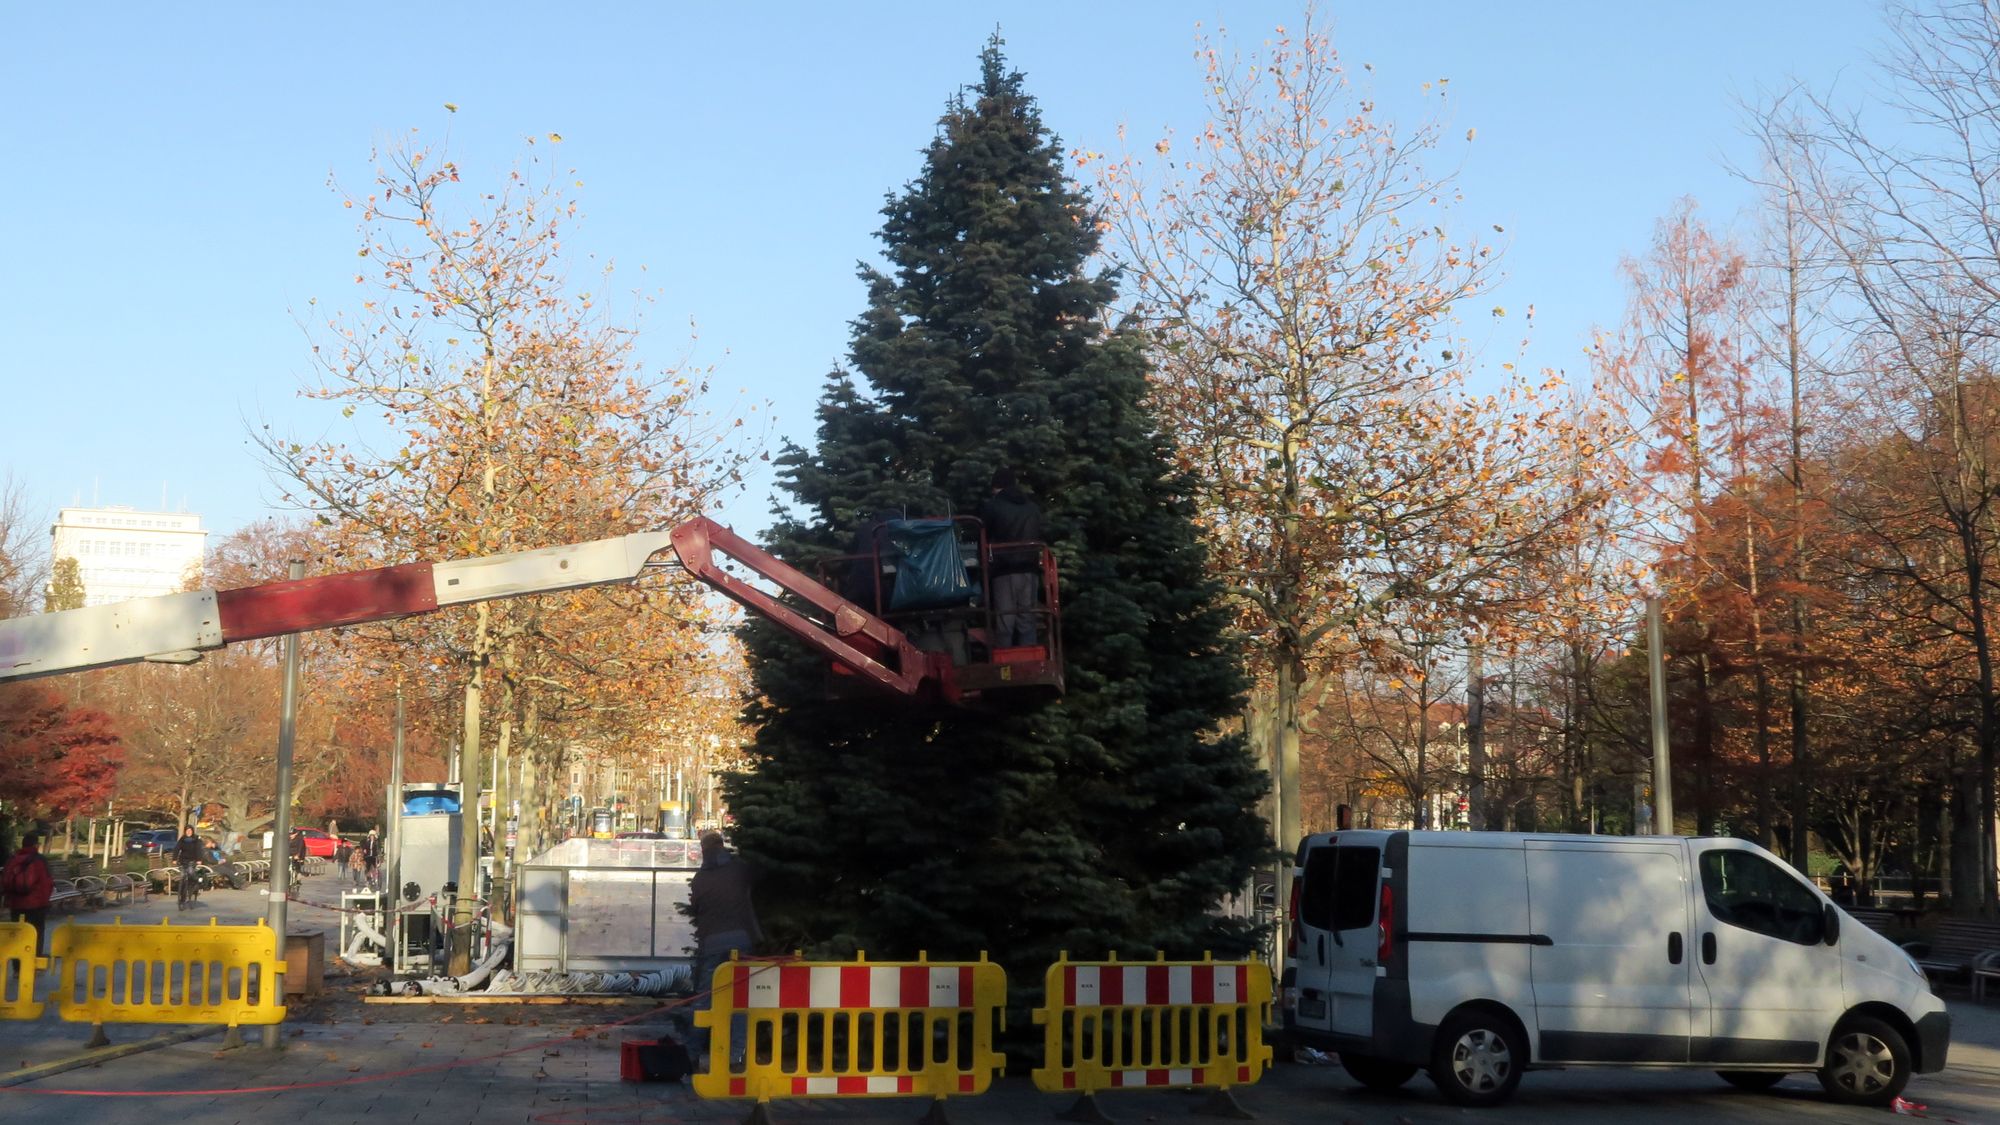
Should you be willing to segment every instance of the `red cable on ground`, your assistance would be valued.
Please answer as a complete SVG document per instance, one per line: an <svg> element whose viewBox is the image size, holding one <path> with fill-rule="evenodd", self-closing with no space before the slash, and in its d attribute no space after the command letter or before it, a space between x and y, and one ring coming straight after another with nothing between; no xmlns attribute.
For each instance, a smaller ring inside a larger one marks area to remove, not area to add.
<svg viewBox="0 0 2000 1125"><path fill-rule="evenodd" d="M589 1032L602 1028L616 1028L691 1003L714 992L710 989L609 1023L590 1024L564 1035L511 1048L489 1055L409 1068L377 1074L311 1082L234 1088L120 1091L31 1088L27 1086L0 1087L0 1094L12 1093L48 1096L95 1097L132 1097L213 1096L256 1093L276 1093L357 1085L460 1068L587 1037ZM753 969L752 976L764 972L767 968L799 960L789 957L754 958L765 966Z"/></svg>

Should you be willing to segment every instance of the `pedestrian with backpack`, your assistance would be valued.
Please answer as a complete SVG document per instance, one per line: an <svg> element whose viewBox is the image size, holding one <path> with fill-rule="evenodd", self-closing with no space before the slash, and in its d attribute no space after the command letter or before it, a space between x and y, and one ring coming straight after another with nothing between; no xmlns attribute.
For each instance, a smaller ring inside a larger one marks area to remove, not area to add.
<svg viewBox="0 0 2000 1125"><path fill-rule="evenodd" d="M46 860L39 851L40 835L32 832L24 836L21 847L0 871L0 890L4 890L6 904L14 921L28 921L35 929L37 957L45 954L47 919L53 891L53 880Z"/></svg>

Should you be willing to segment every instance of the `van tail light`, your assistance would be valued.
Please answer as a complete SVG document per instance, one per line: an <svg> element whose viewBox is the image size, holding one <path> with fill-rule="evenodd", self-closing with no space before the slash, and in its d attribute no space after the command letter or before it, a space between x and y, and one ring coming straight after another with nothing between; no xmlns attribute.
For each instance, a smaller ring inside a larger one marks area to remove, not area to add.
<svg viewBox="0 0 2000 1125"><path fill-rule="evenodd" d="M1296 958L1302 937L1299 909L1301 886L1300 874L1296 870L1290 883L1287 911L1287 955L1292 958Z"/></svg>
<svg viewBox="0 0 2000 1125"><path fill-rule="evenodd" d="M1377 964L1387 965L1391 956L1394 934L1393 912L1394 902L1392 887L1386 881L1381 885L1378 921L1378 939Z"/></svg>

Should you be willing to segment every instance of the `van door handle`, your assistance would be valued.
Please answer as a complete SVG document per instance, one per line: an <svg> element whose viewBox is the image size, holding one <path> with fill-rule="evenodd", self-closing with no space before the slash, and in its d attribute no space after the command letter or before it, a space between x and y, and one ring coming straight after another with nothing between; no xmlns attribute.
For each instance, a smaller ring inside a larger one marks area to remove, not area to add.
<svg viewBox="0 0 2000 1125"><path fill-rule="evenodd" d="M1670 964L1677 965L1682 962L1684 951L1682 933L1674 932L1668 935L1668 955Z"/></svg>
<svg viewBox="0 0 2000 1125"><path fill-rule="evenodd" d="M1716 940L1713 932L1709 932L1702 935L1702 956L1704 964L1714 964L1716 959Z"/></svg>

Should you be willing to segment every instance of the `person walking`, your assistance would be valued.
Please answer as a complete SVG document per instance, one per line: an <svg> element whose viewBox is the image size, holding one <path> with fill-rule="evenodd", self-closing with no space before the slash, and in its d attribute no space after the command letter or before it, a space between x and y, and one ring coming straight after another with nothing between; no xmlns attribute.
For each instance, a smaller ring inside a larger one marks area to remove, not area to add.
<svg viewBox="0 0 2000 1125"><path fill-rule="evenodd" d="M187 824L173 851L173 858L179 869L179 884L178 888L179 908L185 910L191 907L198 896L198 868L205 858L205 850L192 824Z"/></svg>
<svg viewBox="0 0 2000 1125"><path fill-rule="evenodd" d="M365 845L367 861L366 879L369 888L379 888L381 884L381 871L382 857L380 836L377 830L371 829L367 835Z"/></svg>
<svg viewBox="0 0 2000 1125"><path fill-rule="evenodd" d="M353 889L362 890L367 883L368 859L365 844L357 843L349 851L347 872Z"/></svg>
<svg viewBox="0 0 2000 1125"><path fill-rule="evenodd" d="M36 933L37 956L45 955L47 918L53 891L53 880L46 860L39 851L41 836L31 831L24 836L20 848L0 871L0 890L4 890L6 903L13 921L27 921Z"/></svg>
<svg viewBox="0 0 2000 1125"><path fill-rule="evenodd" d="M290 832L288 845L290 872L290 887L296 891L302 881L307 851L303 829L294 827Z"/></svg>
<svg viewBox="0 0 2000 1125"><path fill-rule="evenodd" d="M753 870L729 851L722 833L711 830L700 836L701 863L689 886L689 905L695 931L697 952L694 974L695 1010L707 1010L711 1003L715 971L736 953L749 954L763 935L752 902ZM732 1017L730 1035L732 1065L740 1062L745 1055L747 1024L742 1014ZM698 1029L697 1054L706 1070L708 1030Z"/></svg>
<svg viewBox="0 0 2000 1125"><path fill-rule="evenodd" d="M989 642L994 649L1036 645L1036 609L1040 567L1038 553L1026 548L990 550L991 572L989 576L995 633ZM1020 487L1015 470L1003 466L991 478L992 493L977 512L984 527L989 549L995 545L1042 542L1044 534L1040 509Z"/></svg>

